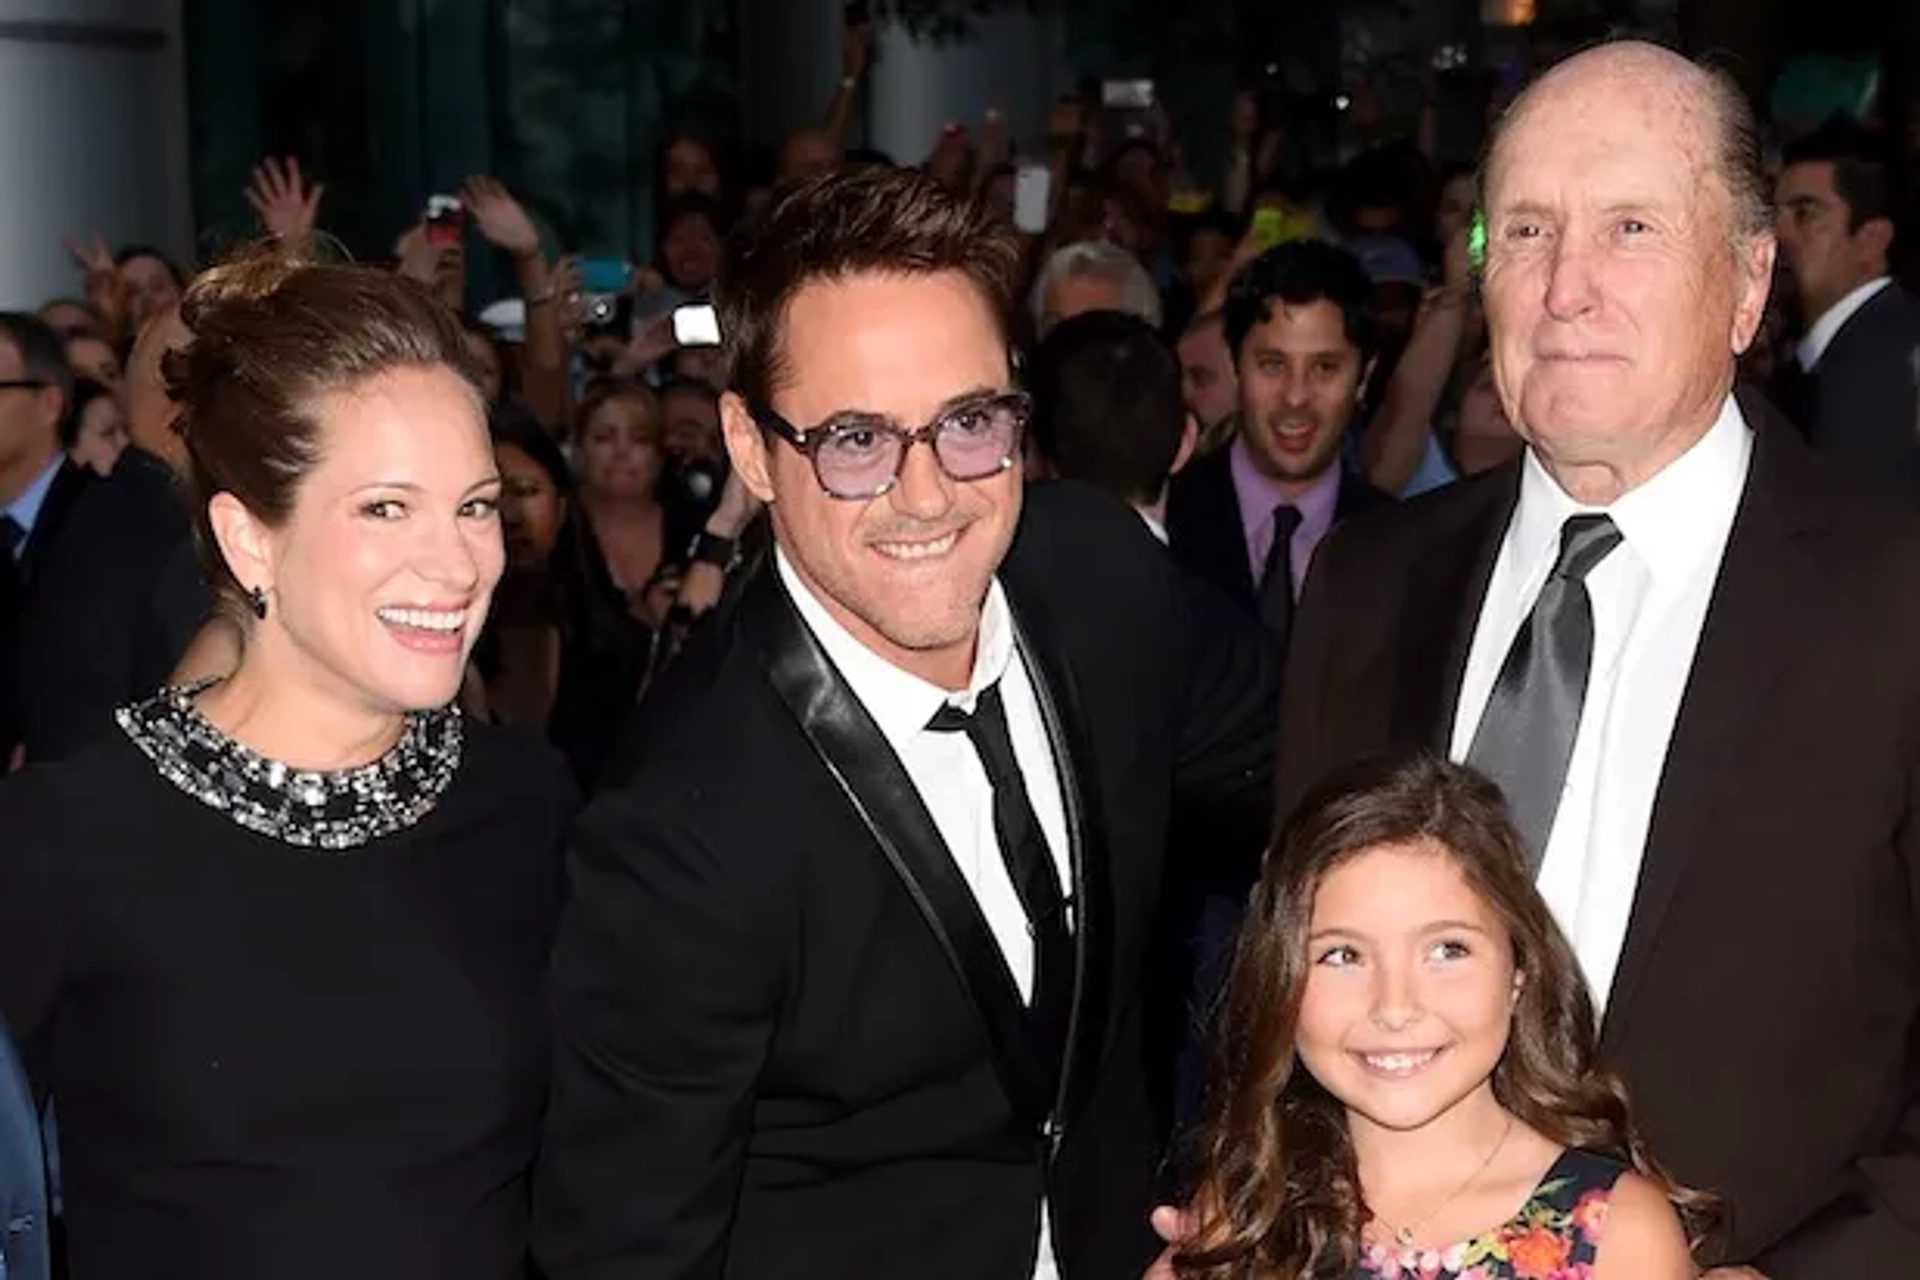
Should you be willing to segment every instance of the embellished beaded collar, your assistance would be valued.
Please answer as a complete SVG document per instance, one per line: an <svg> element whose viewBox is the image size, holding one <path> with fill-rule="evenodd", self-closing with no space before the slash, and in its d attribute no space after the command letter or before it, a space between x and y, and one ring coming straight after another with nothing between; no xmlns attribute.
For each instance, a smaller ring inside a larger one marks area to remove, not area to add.
<svg viewBox="0 0 1920 1280"><path fill-rule="evenodd" d="M195 706L192 699L215 681L205 680L185 686L164 688L153 697L116 712L117 723L167 781L247 829L295 846L333 852L350 850L414 825L430 812L451 781L461 759L462 719L454 707L409 715L398 743L380 759L356 768L325 772L297 770L255 752L222 733Z"/></svg>

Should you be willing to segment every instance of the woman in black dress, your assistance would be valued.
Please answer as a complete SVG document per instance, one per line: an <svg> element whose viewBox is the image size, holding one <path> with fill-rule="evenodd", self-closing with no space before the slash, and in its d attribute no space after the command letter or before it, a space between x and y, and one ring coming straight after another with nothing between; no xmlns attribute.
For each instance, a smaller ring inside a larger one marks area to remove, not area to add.
<svg viewBox="0 0 1920 1280"><path fill-rule="evenodd" d="M203 275L183 311L194 340L166 366L191 461L205 567L247 634L233 674L132 705L90 753L0 783L0 1011L21 1042L33 1080L58 1106L72 1280L508 1280L524 1270L527 1174L544 1100L548 1060L544 976L561 886L560 838L574 795L561 760L537 741L466 721L450 706L502 569L498 476L457 321L415 285L371 268L304 264L269 249Z"/></svg>

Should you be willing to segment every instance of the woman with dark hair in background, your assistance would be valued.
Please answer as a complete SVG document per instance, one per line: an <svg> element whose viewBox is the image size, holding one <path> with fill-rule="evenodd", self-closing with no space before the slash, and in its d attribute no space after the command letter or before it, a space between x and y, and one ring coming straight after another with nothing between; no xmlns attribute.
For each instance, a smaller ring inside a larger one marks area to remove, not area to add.
<svg viewBox="0 0 1920 1280"><path fill-rule="evenodd" d="M90 378L78 376L74 383L72 400L60 427L61 444L74 463L92 468L100 476L110 475L129 441L126 416L119 402L109 388Z"/></svg>
<svg viewBox="0 0 1920 1280"><path fill-rule="evenodd" d="M672 135L660 152L655 190L662 199L670 199L695 192L722 203L725 199L725 182L721 164L715 149L705 140L690 132L680 131Z"/></svg>
<svg viewBox="0 0 1920 1280"><path fill-rule="evenodd" d="M608 741L634 703L648 655L649 633L630 613L592 539L562 451L549 434L528 416L496 415L492 428L495 457L502 479L502 521L508 562L487 627L474 654L490 718L544 734L567 758L583 787L596 778Z"/></svg>
<svg viewBox="0 0 1920 1280"><path fill-rule="evenodd" d="M654 267L666 285L688 300L706 296L718 267L727 226L725 210L716 198L694 191L665 201L659 213Z"/></svg>
<svg viewBox="0 0 1920 1280"><path fill-rule="evenodd" d="M58 1108L72 1280L521 1280L526 1249L528 1172L546 1096L549 1049L544 975L562 887L561 835L576 793L559 758L537 742L467 721L452 704L502 570L498 475L457 320L418 285L376 268L310 265L290 250L265 248L199 277L182 306L189 343L163 357L191 477L203 566L244 637L230 674L163 691L120 712L117 730L66 762L17 774L0 791L0 1015L17 1036L34 1083Z"/></svg>
<svg viewBox="0 0 1920 1280"><path fill-rule="evenodd" d="M579 408L574 460L579 478L580 517L584 520L619 592L631 602L636 616L643 616L642 595L660 566L683 551L670 530L660 487L666 463L663 416L658 395L644 384L608 381L590 387Z"/></svg>

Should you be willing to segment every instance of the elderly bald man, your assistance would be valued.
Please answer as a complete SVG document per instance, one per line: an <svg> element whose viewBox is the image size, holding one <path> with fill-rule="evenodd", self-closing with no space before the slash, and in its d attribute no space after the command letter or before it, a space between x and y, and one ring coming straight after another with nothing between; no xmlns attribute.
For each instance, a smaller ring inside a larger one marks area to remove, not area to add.
<svg viewBox="0 0 1920 1280"><path fill-rule="evenodd" d="M1652 1151L1681 1181L1725 1196L1728 1221L1706 1256L1732 1274L1791 1280L1920 1273L1920 591L1920 518L1828 466L1759 400L1734 394L1735 366L1762 318L1776 251L1749 107L1725 79L1657 47L1622 41L1576 55L1537 80L1501 120L1484 178L1488 241L1483 287L1497 389L1527 449L1519 461L1336 532L1320 549L1295 626L1280 734L1280 817L1330 768L1378 749L1427 747L1480 766L1500 781L1532 848L1538 884L1574 947L1602 1012L1601 1052L1623 1072ZM1486 1153L1465 1146L1456 1185Z"/></svg>

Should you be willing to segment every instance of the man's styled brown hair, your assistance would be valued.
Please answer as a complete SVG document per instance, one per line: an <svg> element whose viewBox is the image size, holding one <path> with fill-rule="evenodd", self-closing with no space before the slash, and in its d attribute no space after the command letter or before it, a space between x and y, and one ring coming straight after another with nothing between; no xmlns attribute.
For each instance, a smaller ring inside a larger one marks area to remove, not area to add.
<svg viewBox="0 0 1920 1280"><path fill-rule="evenodd" d="M765 404L786 376L783 336L786 312L794 296L806 285L864 274L921 275L956 272L966 275L984 294L1010 346L1021 253L1016 233L1000 225L984 205L957 198L920 171L876 168L821 176L783 191L729 242L713 292L720 325L728 386L751 404Z"/></svg>

